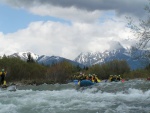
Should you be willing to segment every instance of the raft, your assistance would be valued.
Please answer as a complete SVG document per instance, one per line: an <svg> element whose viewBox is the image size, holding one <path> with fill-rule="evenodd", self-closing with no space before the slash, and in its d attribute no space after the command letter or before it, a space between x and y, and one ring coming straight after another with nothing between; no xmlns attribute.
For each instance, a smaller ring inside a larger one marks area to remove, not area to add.
<svg viewBox="0 0 150 113"><path fill-rule="evenodd" d="M96 83L94 83L89 80L83 80L81 81L77 84L81 87L84 87L94 85Z"/></svg>
<svg viewBox="0 0 150 113"><path fill-rule="evenodd" d="M74 84L77 85L78 85L79 80L78 82L78 80L73 80Z"/></svg>

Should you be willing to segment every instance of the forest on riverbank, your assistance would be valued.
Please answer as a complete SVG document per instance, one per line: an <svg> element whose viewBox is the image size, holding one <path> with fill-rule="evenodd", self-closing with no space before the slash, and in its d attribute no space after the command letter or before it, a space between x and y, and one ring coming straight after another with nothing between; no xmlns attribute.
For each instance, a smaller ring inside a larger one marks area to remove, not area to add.
<svg viewBox="0 0 150 113"><path fill-rule="evenodd" d="M32 84L41 84L45 83L49 84L60 83L66 83L73 80L74 79L73 77L74 75L78 75L81 72L87 74L95 74L97 75L99 79L103 80L104 79L108 79L109 75L121 75L122 78L126 79L145 78L149 77L150 75L150 65L146 67L143 69L131 70L126 61L122 60L114 60L101 65L94 65L90 67L88 67L80 68L79 66L75 66L71 64L68 62L62 62L49 66L45 66L37 63L33 61L28 61L27 59L27 62L22 60L18 58L12 58L4 57L0 59L0 69L4 68L7 72L6 80L8 84L9 82L13 83Z"/></svg>

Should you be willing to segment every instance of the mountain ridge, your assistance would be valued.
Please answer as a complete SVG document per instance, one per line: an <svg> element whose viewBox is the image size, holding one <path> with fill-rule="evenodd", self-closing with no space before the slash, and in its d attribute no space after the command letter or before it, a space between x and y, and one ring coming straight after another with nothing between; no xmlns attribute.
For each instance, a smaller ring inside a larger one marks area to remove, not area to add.
<svg viewBox="0 0 150 113"><path fill-rule="evenodd" d="M146 55L150 55L150 50L141 50L136 48L130 47L126 48L122 46L119 42L114 42L110 44L110 49L106 50L102 52L98 51L94 52L83 52L78 55L74 60L72 60L58 56L53 56L55 55L50 56L42 55L41 56L31 52L18 52L8 56L11 57L17 57L27 62L28 54L31 54L31 56L37 63L46 65L50 65L64 61L70 62L72 64L76 66L84 67L87 66L91 66L96 64L100 64L100 65L107 62L114 60L126 60L132 70L137 69L143 68L150 63L150 58L148 59L149 58L144 56Z"/></svg>
<svg viewBox="0 0 150 113"><path fill-rule="evenodd" d="M28 57L29 53L30 54L34 61L40 64L46 65L47 66L55 64L61 62L65 61L69 62L74 65L76 66L80 66L82 69L84 66L84 65L72 60L57 56L53 56L55 55L51 56L41 55L41 56L36 54L32 52L16 52L18 53L14 53L8 56L11 57L15 57L19 58L24 61L27 61Z"/></svg>
<svg viewBox="0 0 150 113"><path fill-rule="evenodd" d="M146 54L146 51L149 55L150 53L150 51L148 50L140 50L136 49L136 51L131 48L124 48L123 46L119 46L122 48L113 49L104 51L105 52L87 52L83 53L83 52L76 57L75 60L75 61L83 64L87 66L91 66L97 64L101 64L114 60L126 60L132 70L137 69L143 68L149 64L150 60L146 57L143 56Z"/></svg>

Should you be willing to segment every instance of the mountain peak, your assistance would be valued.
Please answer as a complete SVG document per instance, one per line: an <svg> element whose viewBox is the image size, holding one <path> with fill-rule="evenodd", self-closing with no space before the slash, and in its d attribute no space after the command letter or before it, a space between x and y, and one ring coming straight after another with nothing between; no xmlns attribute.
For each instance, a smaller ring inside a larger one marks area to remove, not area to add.
<svg viewBox="0 0 150 113"><path fill-rule="evenodd" d="M27 59L29 54L30 54L33 59L36 60L37 60L39 56L36 54L32 52L28 52L30 51L26 52L18 52L8 56L13 57L17 57L23 59L21 60L26 60Z"/></svg>
<svg viewBox="0 0 150 113"><path fill-rule="evenodd" d="M93 53L89 52L81 53L75 60L75 61L83 64L87 66L89 66L97 64L101 64L114 60L126 60L129 65L131 69L144 68L147 64L149 61L149 59L145 57L139 57L137 56L144 56L140 54L145 54L145 51L143 50L138 50L137 48L137 50L134 54L136 53L136 57L134 59L133 52L130 48L130 51L129 48L125 48L119 43L113 42L115 43L111 43L110 47L112 47L112 49L106 50L103 52L91 52ZM139 58L138 60L137 57Z"/></svg>
<svg viewBox="0 0 150 113"><path fill-rule="evenodd" d="M109 50L108 48L109 51L121 49L124 49L124 47L122 46L120 42L114 41L110 41L109 46Z"/></svg>

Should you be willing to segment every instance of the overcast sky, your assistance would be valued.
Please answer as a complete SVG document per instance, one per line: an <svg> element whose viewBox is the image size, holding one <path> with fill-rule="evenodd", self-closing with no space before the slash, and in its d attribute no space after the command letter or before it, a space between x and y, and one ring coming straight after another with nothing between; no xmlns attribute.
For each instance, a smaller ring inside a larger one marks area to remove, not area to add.
<svg viewBox="0 0 150 113"><path fill-rule="evenodd" d="M41 55L47 55L49 56L54 55L64 57L72 60L76 57L82 52L91 51L103 51L107 49L111 48L111 44L118 40L123 46L127 47L135 43L135 39L132 34L129 28L127 28L127 21L125 17L131 17L135 20L145 16L144 6L148 4L148 0L0 0L0 55L4 54L8 55L12 54L16 52L23 52L30 51L36 54Z"/></svg>

